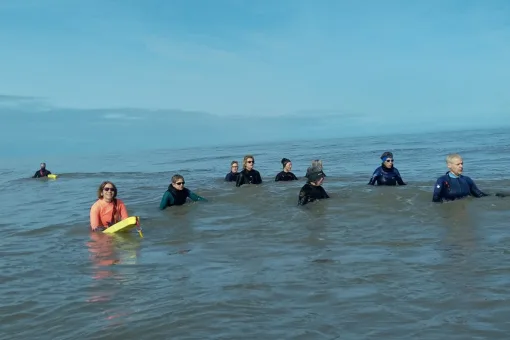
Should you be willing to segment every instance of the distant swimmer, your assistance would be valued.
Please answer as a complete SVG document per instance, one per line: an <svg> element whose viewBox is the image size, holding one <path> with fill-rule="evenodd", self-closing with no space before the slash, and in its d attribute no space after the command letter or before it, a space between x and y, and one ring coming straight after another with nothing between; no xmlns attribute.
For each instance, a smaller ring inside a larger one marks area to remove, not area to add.
<svg viewBox="0 0 510 340"><path fill-rule="evenodd" d="M244 184L261 184L262 182L261 175L257 170L253 169L255 162L253 155L246 155L243 160L243 169L240 173L239 177L237 179L236 183L236 187L240 187Z"/></svg>
<svg viewBox="0 0 510 340"><path fill-rule="evenodd" d="M236 182L240 174L238 171L238 162L236 161L232 161L231 164L231 171L226 175L225 180L225 181L232 182Z"/></svg>
<svg viewBox="0 0 510 340"><path fill-rule="evenodd" d="M289 159L285 158L284 157L281 161L281 162L283 166L283 171L282 171L276 175L275 180L276 181L287 181L298 180L298 179L291 171L292 167L292 163Z"/></svg>
<svg viewBox="0 0 510 340"><path fill-rule="evenodd" d="M307 171L305 177L308 178L308 177L311 173L318 172L323 172L323 164L321 160L317 159L316 159L312 161L311 166L307 168ZM324 176L326 176L325 173Z"/></svg>
<svg viewBox="0 0 510 340"><path fill-rule="evenodd" d="M162 210L168 207L176 205L181 205L185 204L188 198L194 201L206 201L208 200L194 193L185 187L185 182L183 176L176 174L171 179L171 183L168 187L161 200L159 208Z"/></svg>
<svg viewBox="0 0 510 340"><path fill-rule="evenodd" d="M463 169L463 160L459 154L451 154L446 157L446 161L449 171L444 175L438 178L435 184L433 195L433 202L451 201L463 198L469 196L478 197L476 198L484 197L489 195L481 191L470 177L462 175ZM497 194L497 196L501 196L501 194Z"/></svg>
<svg viewBox="0 0 510 340"><path fill-rule="evenodd" d="M119 222L129 217L127 210L122 200L116 198L118 193L116 186L111 181L105 181L99 186L97 194L98 199L92 206L90 210L90 226L93 231L102 231L118 222Z"/></svg>
<svg viewBox="0 0 510 340"><path fill-rule="evenodd" d="M47 177L47 176L52 173L50 171L46 169L46 163L41 163L40 165L40 169L36 171L32 178L36 178Z"/></svg>
<svg viewBox="0 0 510 340"><path fill-rule="evenodd" d="M406 185L402 179L398 169L394 167L394 160L392 152L384 152L381 156L382 164L374 172L368 184L369 185L375 185L376 183L380 186L383 185L390 186L401 185Z"/></svg>
<svg viewBox="0 0 510 340"><path fill-rule="evenodd" d="M304 205L310 202L321 199L326 199L330 197L322 186L323 181L326 176L321 170L317 172L313 172L309 173L308 177L308 181L301 189L299 193L298 205Z"/></svg>

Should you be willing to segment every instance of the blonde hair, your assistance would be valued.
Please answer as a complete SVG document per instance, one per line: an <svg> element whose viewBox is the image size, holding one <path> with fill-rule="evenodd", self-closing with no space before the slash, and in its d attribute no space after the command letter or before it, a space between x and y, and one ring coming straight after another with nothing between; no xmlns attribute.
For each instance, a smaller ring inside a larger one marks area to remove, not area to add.
<svg viewBox="0 0 510 340"><path fill-rule="evenodd" d="M243 159L243 168L246 168L247 160L251 158L253 161L254 164L255 162L255 160L253 156L251 155L245 155Z"/></svg>

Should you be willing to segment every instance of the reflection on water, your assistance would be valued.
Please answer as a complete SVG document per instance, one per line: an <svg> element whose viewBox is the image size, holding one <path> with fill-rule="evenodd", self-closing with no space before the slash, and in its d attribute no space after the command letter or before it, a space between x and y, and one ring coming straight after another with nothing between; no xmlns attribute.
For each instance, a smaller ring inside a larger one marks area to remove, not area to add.
<svg viewBox="0 0 510 340"><path fill-rule="evenodd" d="M110 235L98 232L90 232L90 239L87 244L91 260L96 267L108 266L116 264L136 264L140 254L141 241L131 233L118 233Z"/></svg>
<svg viewBox="0 0 510 340"><path fill-rule="evenodd" d="M117 308L101 308L100 316L112 322L109 326L117 326L123 324L119 318L128 316L129 307L125 305L119 293L122 287L135 281L136 271L131 271L125 266L136 265L140 257L140 249L141 243L139 238L127 233L118 233L109 235L98 232L90 232L90 239L86 244L89 250L92 267L92 279L90 288L88 289L89 297L86 302L111 306L114 301L114 305L121 305Z"/></svg>

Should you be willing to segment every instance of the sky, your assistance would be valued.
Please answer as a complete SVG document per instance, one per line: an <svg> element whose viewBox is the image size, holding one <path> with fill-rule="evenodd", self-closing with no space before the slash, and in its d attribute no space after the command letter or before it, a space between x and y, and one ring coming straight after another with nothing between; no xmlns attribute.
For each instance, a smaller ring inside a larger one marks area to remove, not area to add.
<svg viewBox="0 0 510 340"><path fill-rule="evenodd" d="M252 1L220 0L0 0L0 44L2 48L0 68L0 94L7 98L35 97L49 105L79 109L117 108L166 109L206 112L222 116L237 115L245 118L278 116L288 114L358 116L360 129L368 125L376 129L396 129L413 126L432 129L446 121L451 125L501 124L508 121L510 106L510 1L431 0L423 1L262 0Z"/></svg>

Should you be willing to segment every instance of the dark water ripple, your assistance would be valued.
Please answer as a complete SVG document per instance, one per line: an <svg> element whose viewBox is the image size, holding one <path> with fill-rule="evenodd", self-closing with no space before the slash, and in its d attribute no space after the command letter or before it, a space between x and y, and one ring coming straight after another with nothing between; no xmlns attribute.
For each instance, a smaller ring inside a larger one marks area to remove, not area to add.
<svg viewBox="0 0 510 340"><path fill-rule="evenodd" d="M492 197L436 205L430 202L434 179L445 172L444 155L452 149L465 155L466 170L486 192L510 191L509 133L503 132L468 134L458 142L433 143L435 136L408 136L393 140L339 140L293 143L276 148L261 144L250 149L234 148L189 149L179 152L157 151L140 155L97 157L57 160L50 167L61 176L56 180L28 180L32 170L20 166L0 169L1 208L0 271L0 322L2 339L323 339L506 339L510 330L508 319L510 291L510 232L510 200ZM136 234L112 236L88 233L88 213L99 184L106 179L114 181L131 214L141 216L145 239L140 239ZM303 182L273 183L282 156L292 159L296 176L302 177L312 158L324 158L327 180L324 186L332 199L297 208L297 194ZM409 185L401 188L377 188L365 186L380 154L391 144L398 167ZM184 174L188 187L211 200L161 211L156 208L173 172ZM261 186L236 188L222 181L232 159L241 161L245 152L253 153L266 183Z"/></svg>

